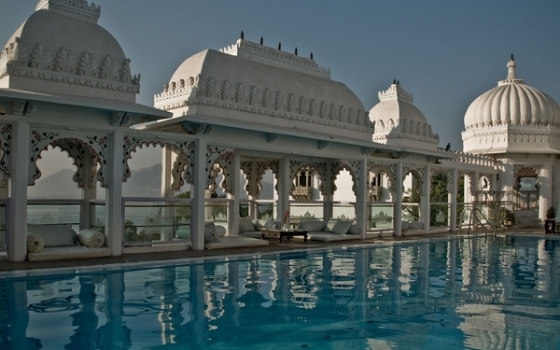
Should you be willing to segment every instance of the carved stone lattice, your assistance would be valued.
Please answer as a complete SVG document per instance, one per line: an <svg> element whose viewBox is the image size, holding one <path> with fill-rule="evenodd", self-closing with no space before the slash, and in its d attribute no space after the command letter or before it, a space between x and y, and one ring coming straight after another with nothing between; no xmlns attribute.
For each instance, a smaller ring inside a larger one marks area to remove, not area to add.
<svg viewBox="0 0 560 350"><path fill-rule="evenodd" d="M194 142L190 141L180 141L142 138L125 135L123 141L123 175L122 179L124 183L131 176L131 172L128 163L132 156L132 153L137 151L137 149L147 146L167 148L173 151L178 155L172 166L171 173L173 180L170 190L171 189L179 190L184 184L184 180L181 176L185 170L185 166L191 163L187 161L192 158L192 154L194 150Z"/></svg>
<svg viewBox="0 0 560 350"><path fill-rule="evenodd" d="M11 156L10 158L11 151L12 129L12 125L7 124L0 127L0 146L2 153L0 156L0 171L5 175L9 176L11 172Z"/></svg>
<svg viewBox="0 0 560 350"><path fill-rule="evenodd" d="M210 182L211 186L216 184L215 180L219 172L220 169L223 174L224 178L222 182L222 187L226 193L233 194L231 191L232 188L231 183L232 178L231 176L233 156L234 156L234 151L233 149L230 151L225 153L220 157L216 161L213 169L217 170L211 172L211 180Z"/></svg>
<svg viewBox="0 0 560 350"><path fill-rule="evenodd" d="M290 160L290 179L292 186L290 193L294 193L293 192L295 188L293 181L298 172L302 169L313 171L317 171L319 175L321 181L321 185L319 189L322 194L325 195L326 187L325 189L325 184L327 180L327 174L333 175L328 172L328 164L323 162L317 163L305 163L298 161Z"/></svg>
<svg viewBox="0 0 560 350"><path fill-rule="evenodd" d="M273 173L276 180L276 184L275 188L277 192L278 183L279 165L279 160L271 160L269 161L259 161L256 163L257 179L256 178L257 183L256 190L255 188L256 193L250 193L249 189L251 187L249 182L247 184L247 192L251 194L255 198L259 198L262 191L262 182L265 172L270 169Z"/></svg>
<svg viewBox="0 0 560 350"><path fill-rule="evenodd" d="M391 194L395 194L394 193L396 182L396 168L397 164L393 163L384 163L368 162L368 172L375 172L380 171L386 175L387 175L389 181L389 185L388 189Z"/></svg>
<svg viewBox="0 0 560 350"><path fill-rule="evenodd" d="M48 146L58 147L67 152L69 157L73 160L73 165L77 166L77 170L73 177L73 181L77 183L80 188L84 188L85 184L90 185L95 181L92 179L84 179L84 171L88 165L93 171L99 163L99 169L97 172L97 178L103 187L106 187L103 174L103 168L106 163L105 152L107 145L107 136L80 136L50 132L42 132L32 129L30 142L31 146L30 169L28 177L28 185L34 185L36 180L41 177L41 173L37 166L37 160L41 158L41 152L45 150ZM91 153L91 164L86 164L84 159L87 152Z"/></svg>
<svg viewBox="0 0 560 350"><path fill-rule="evenodd" d="M420 166L403 166L403 171L401 180L403 184L406 177L409 173L418 181L419 191L419 192L422 196L425 195L424 190L424 185L423 187L424 181L424 168Z"/></svg>
<svg viewBox="0 0 560 350"><path fill-rule="evenodd" d="M206 180L205 188L210 188L215 181L215 177L212 173L214 166L218 159L222 158L225 159L230 159L234 154L234 149L217 147L213 146L207 146L205 157L205 164L200 164L203 168ZM184 175L184 179L190 184L194 183L192 172L195 167L194 161L194 157L188 158L189 166L185 171ZM226 177L225 182L230 181L227 177L229 177L229 173L230 169L226 170L228 171L224 171L224 176Z"/></svg>
<svg viewBox="0 0 560 350"><path fill-rule="evenodd" d="M479 174L479 187L480 189L484 189L488 191L492 189L493 187L494 180L494 176L491 174Z"/></svg>
<svg viewBox="0 0 560 350"><path fill-rule="evenodd" d="M459 170L458 173L459 176L468 176L469 181L469 185L470 191L469 191L471 195L474 195L477 190L478 190L477 183L475 183L475 172L473 171L463 171Z"/></svg>
<svg viewBox="0 0 560 350"><path fill-rule="evenodd" d="M448 193L451 191L451 180L450 182L451 174L451 169L449 168L435 168L431 167L430 170L430 183L434 182L435 178L438 174L442 174L446 176L446 189Z"/></svg>

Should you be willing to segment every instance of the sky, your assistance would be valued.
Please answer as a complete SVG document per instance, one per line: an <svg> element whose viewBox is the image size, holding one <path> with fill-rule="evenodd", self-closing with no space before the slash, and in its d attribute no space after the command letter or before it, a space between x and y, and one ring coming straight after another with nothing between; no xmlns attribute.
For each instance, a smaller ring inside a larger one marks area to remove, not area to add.
<svg viewBox="0 0 560 350"><path fill-rule="evenodd" d="M118 40L131 63L132 73L142 75L140 92L136 102L152 106L154 94L160 93L178 66L188 57L207 48L218 49L234 44L243 30L246 40L258 42L262 36L266 46L276 47L282 42L282 50L292 52L297 46L300 56L306 56L313 52L316 63L331 70L332 79L344 83L357 95L368 111L378 102L378 92L387 89L395 78L399 80L401 87L414 95L414 104L424 113L434 132L440 134L440 148L450 142L453 149L462 150L461 132L464 128L463 117L470 103L479 95L492 88L507 75L506 65L511 54L515 55L518 77L560 102L560 0L457 0L453 1L435 0L231 0L96 0L101 7L100 24ZM0 42L4 43L35 9L38 0L0 0Z"/></svg>

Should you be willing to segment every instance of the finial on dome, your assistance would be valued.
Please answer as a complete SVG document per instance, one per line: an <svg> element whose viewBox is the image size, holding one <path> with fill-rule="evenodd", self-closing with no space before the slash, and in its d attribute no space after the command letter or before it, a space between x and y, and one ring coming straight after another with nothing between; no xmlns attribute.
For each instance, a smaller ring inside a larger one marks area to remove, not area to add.
<svg viewBox="0 0 560 350"><path fill-rule="evenodd" d="M311 52L310 55L310 59L313 60L314 58L313 52Z"/></svg>
<svg viewBox="0 0 560 350"><path fill-rule="evenodd" d="M263 37L261 35L260 40L260 45L263 45L264 41Z"/></svg>
<svg viewBox="0 0 560 350"><path fill-rule="evenodd" d="M244 33L242 30L240 34L240 39L242 39L243 41L244 37Z"/></svg>
<svg viewBox="0 0 560 350"><path fill-rule="evenodd" d="M396 84L396 79L393 79L393 84Z"/></svg>
<svg viewBox="0 0 560 350"><path fill-rule="evenodd" d="M278 46L278 50L281 50L281 42L279 42Z"/></svg>
<svg viewBox="0 0 560 350"><path fill-rule="evenodd" d="M398 79L396 83L398 85L400 85L400 81Z"/></svg>
<svg viewBox="0 0 560 350"><path fill-rule="evenodd" d="M514 57L513 52L510 57L510 60L513 61L514 61Z"/></svg>
<svg viewBox="0 0 560 350"><path fill-rule="evenodd" d="M297 57L298 54L298 50L296 46L294 53Z"/></svg>
<svg viewBox="0 0 560 350"><path fill-rule="evenodd" d="M511 54L510 60L507 65L508 69L508 73L507 80L513 80L517 79L516 76L515 71L516 65L513 54Z"/></svg>

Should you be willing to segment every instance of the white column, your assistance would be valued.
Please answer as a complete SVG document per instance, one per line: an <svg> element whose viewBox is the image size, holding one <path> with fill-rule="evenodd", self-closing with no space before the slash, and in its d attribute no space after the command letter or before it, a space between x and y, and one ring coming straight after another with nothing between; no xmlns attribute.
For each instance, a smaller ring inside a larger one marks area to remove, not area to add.
<svg viewBox="0 0 560 350"><path fill-rule="evenodd" d="M251 181L249 182L250 194L248 197L250 199L249 206L249 216L253 219L257 219L258 214L257 209L257 205L256 200L259 200L258 196L253 197L252 194L256 194L258 186L257 179L259 178L258 171L255 160L251 160L252 164L251 169ZM273 177L273 186L274 184L274 175ZM274 194L273 197L274 199Z"/></svg>
<svg viewBox="0 0 560 350"><path fill-rule="evenodd" d="M360 163L360 167L358 170L359 183L357 184L358 190L358 194L356 198L356 220L362 232L360 237L364 240L367 236L367 224L368 184L368 176L367 159L363 159Z"/></svg>
<svg viewBox="0 0 560 350"><path fill-rule="evenodd" d="M550 207L555 205L552 200L552 189L551 185L552 167L552 163L545 163L541 169L538 175L538 180L540 184L539 191L539 218L544 221L546 217L547 212Z"/></svg>
<svg viewBox="0 0 560 350"><path fill-rule="evenodd" d="M228 227L228 234L239 234L239 217L240 195L240 155L236 151L230 166L230 188L231 194L228 194L228 196L231 200L229 204Z"/></svg>
<svg viewBox="0 0 560 350"><path fill-rule="evenodd" d="M84 186L83 191L83 210L80 225L80 229L86 228L90 228L92 224L96 224L91 222L91 205L90 200L93 200L97 198L97 179L96 179L93 167L95 159L92 153L88 148L84 155L84 161L85 167L83 173Z"/></svg>
<svg viewBox="0 0 560 350"><path fill-rule="evenodd" d="M10 205L9 226L7 232L7 253L9 261L22 261L26 260L27 252L26 242L27 222L27 192L29 165L29 123L22 121L17 121L12 124L11 162L10 189L11 194Z"/></svg>
<svg viewBox="0 0 560 350"><path fill-rule="evenodd" d="M333 191L334 185L333 180L334 182L334 176L331 162L328 163L327 170L327 174L325 174L326 183L323 186L325 193L323 197L323 217L325 221L333 217L333 206L334 198Z"/></svg>
<svg viewBox="0 0 560 350"><path fill-rule="evenodd" d="M449 224L451 232L457 232L457 211L458 205L457 201L458 193L458 172L456 168L451 169L451 182L450 191L448 194L448 202L450 206Z"/></svg>
<svg viewBox="0 0 560 350"><path fill-rule="evenodd" d="M107 155L106 178L105 178L107 186L106 191L106 204L105 208L106 214L105 234L107 238L107 245L111 250L113 256L117 256L122 255L124 216L122 204L122 188L123 160L123 133L120 131L114 131L109 136L109 147Z"/></svg>
<svg viewBox="0 0 560 350"><path fill-rule="evenodd" d="M551 205L555 206L556 210L557 210L556 217L557 220L560 220L560 211L559 213L560 205L560 165L558 160L555 160L555 162L552 168L553 169L552 178L552 196L553 200L551 204Z"/></svg>
<svg viewBox="0 0 560 350"><path fill-rule="evenodd" d="M168 198L173 197L174 190L170 190L172 180L171 173L173 166L173 164L177 157L177 154L167 147L162 147L162 167L161 190L161 196L164 198Z"/></svg>
<svg viewBox="0 0 560 350"><path fill-rule="evenodd" d="M277 215L276 220L283 222L284 218L284 213L289 210L289 198L292 186L292 182L290 168L290 161L287 157L280 160L279 168L278 185L278 192Z"/></svg>
<svg viewBox="0 0 560 350"><path fill-rule="evenodd" d="M200 139L195 142L194 160L193 179L194 184L191 186L192 190L191 215L191 230L192 250L204 250L204 234L205 212L205 194L207 174L206 170L206 158L207 144L205 140Z"/></svg>
<svg viewBox="0 0 560 350"><path fill-rule="evenodd" d="M393 204L394 208L393 215L393 231L395 236L402 236L402 206L403 188L402 177L403 173L402 162L399 161L396 165L395 180L394 188L393 193Z"/></svg>
<svg viewBox="0 0 560 350"><path fill-rule="evenodd" d="M420 213L421 217L420 220L423 224L425 233L429 233L430 229L431 205L430 207L431 201L430 195L431 189L431 181L430 166L429 164L424 167L423 176L423 182L422 195L420 199Z"/></svg>

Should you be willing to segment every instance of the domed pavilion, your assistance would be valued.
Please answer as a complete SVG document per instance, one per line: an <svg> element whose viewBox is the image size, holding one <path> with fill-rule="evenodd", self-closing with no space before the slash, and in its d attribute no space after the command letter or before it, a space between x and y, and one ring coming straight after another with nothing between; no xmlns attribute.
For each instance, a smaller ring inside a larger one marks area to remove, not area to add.
<svg viewBox="0 0 560 350"><path fill-rule="evenodd" d="M516 212L516 220L520 223L530 225L539 220L545 219L547 210L551 207L557 207L560 194L560 172L558 168L558 154L560 154L560 107L553 98L537 89L526 84L524 80L517 77L516 70L516 62L513 55L507 65L507 79L499 81L497 86L477 97L469 106L464 117L465 129L462 134L464 151L469 153L490 155L503 165L496 179L483 179L487 183L498 181L501 200Z"/></svg>

